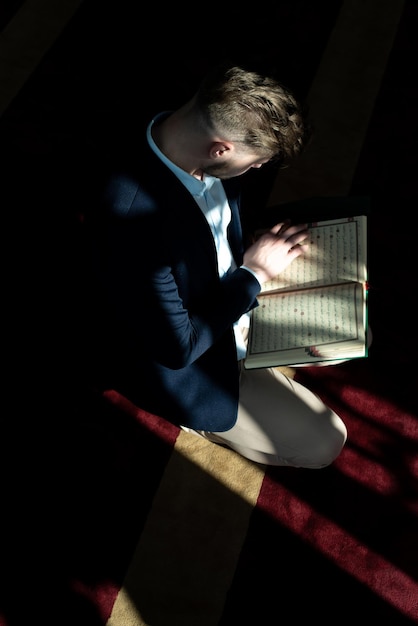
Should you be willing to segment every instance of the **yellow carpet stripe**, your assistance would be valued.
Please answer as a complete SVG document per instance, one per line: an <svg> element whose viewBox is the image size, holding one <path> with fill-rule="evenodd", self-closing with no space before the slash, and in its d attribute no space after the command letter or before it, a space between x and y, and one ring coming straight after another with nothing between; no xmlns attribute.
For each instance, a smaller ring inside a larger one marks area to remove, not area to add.
<svg viewBox="0 0 418 626"><path fill-rule="evenodd" d="M222 614L226 590L230 587L241 548L247 532L250 515L255 505L264 476L264 468L246 460L235 453L196 436L181 431L157 493L150 514L107 626L142 626L151 624L193 626L212 626L218 622Z"/></svg>
<svg viewBox="0 0 418 626"><path fill-rule="evenodd" d="M20 9L0 33L0 114L1 116L22 88L45 54L56 40L70 19L81 4L83 0L27 0Z"/></svg>
<svg viewBox="0 0 418 626"><path fill-rule="evenodd" d="M289 202L311 197L348 195L382 79L404 7L404 0L367 0L346 0L343 4L337 21L329 40L307 99L315 130L312 142L305 154L290 168L279 173L274 183L268 202L270 206L284 202Z"/></svg>

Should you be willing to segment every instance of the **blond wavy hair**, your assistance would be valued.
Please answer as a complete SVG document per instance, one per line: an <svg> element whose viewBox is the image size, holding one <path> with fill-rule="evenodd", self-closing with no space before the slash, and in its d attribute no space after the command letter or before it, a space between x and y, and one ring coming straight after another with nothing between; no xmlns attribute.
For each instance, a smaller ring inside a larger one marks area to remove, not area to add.
<svg viewBox="0 0 418 626"><path fill-rule="evenodd" d="M203 124L214 131L227 134L229 139L243 144L269 158L278 160L283 166L299 155L309 141L311 134L311 128L306 112L291 90L270 75L247 69L241 65L224 65L217 67L207 74L201 83L195 97L195 104Z"/></svg>

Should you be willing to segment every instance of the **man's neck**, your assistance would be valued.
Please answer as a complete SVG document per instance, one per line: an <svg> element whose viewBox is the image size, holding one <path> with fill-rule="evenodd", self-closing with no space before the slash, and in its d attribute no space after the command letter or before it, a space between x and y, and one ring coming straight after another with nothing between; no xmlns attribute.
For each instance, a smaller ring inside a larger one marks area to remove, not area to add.
<svg viewBox="0 0 418 626"><path fill-rule="evenodd" d="M203 180L204 172L198 164L197 154L199 149L199 137L197 136L195 141L190 137L186 117L187 119L188 103L185 106L167 116L162 119L155 122L151 130L152 136L157 146L164 155L176 165L199 180Z"/></svg>

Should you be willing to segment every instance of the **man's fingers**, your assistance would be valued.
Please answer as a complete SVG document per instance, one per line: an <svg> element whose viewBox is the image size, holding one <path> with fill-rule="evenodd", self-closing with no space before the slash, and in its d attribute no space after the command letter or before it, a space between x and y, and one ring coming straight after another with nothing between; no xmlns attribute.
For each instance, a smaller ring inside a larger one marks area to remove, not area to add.
<svg viewBox="0 0 418 626"><path fill-rule="evenodd" d="M308 227L306 223L292 225L290 219L283 222L275 225L271 230L271 232L277 235L283 234L287 232L291 233L295 233L301 231L306 231Z"/></svg>
<svg viewBox="0 0 418 626"><path fill-rule="evenodd" d="M276 224L271 230L272 234L273 234L277 236L281 236L289 227L291 223L290 220L284 220L286 221Z"/></svg>

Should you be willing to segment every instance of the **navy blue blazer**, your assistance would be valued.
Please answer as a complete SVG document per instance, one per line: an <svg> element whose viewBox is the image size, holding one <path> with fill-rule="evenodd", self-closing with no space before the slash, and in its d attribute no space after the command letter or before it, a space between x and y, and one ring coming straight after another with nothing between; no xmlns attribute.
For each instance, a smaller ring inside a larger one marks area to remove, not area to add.
<svg viewBox="0 0 418 626"><path fill-rule="evenodd" d="M101 340L105 347L112 385L142 408L177 424L210 431L222 431L231 428L236 421L239 389L239 376L233 324L242 314L256 305L259 284L249 271L240 268L221 280L218 274L215 246L207 221L193 198L175 176L155 155L146 144L143 151L129 167L113 168L105 183L101 202L92 221L94 274L99 280L104 298L98 316L101 321ZM223 182L232 213L228 237L238 269L243 257L243 243L240 213L240 188L238 178Z"/></svg>

